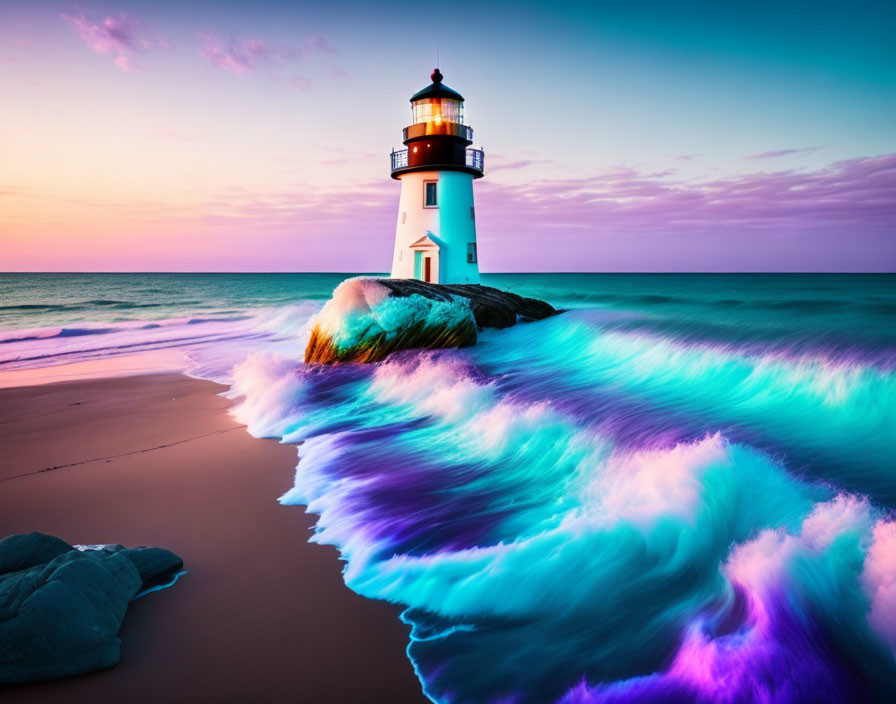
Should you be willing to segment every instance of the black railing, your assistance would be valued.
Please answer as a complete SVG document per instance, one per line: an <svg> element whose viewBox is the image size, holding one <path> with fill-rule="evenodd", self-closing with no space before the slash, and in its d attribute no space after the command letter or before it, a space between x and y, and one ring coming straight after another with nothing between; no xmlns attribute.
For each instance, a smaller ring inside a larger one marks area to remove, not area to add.
<svg viewBox="0 0 896 704"><path fill-rule="evenodd" d="M408 149L396 151L393 150L391 154L391 170L394 171L398 169L408 167Z"/></svg>
<svg viewBox="0 0 896 704"><path fill-rule="evenodd" d="M484 172L484 151L480 149L472 149L468 148L466 151L466 165L480 172Z"/></svg>
<svg viewBox="0 0 896 704"><path fill-rule="evenodd" d="M484 151L480 149L467 148L465 154L465 162L466 166L480 172L484 172ZM393 172L397 170L407 168L408 166L408 149L402 149L404 150L392 151L390 155L391 159L391 171Z"/></svg>

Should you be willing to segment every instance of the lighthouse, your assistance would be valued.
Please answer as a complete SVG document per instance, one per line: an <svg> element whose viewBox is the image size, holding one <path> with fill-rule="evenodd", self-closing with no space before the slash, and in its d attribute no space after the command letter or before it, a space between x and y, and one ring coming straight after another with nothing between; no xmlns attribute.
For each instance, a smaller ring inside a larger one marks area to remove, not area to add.
<svg viewBox="0 0 896 704"><path fill-rule="evenodd" d="M484 155L482 150L472 148L473 130L463 122L464 97L445 85L441 71L437 68L431 74L432 83L411 96L411 124L402 130L405 149L391 152L391 176L402 182L391 274L391 278L413 278L432 283L479 283L479 276L473 191L473 180L483 177Z"/></svg>

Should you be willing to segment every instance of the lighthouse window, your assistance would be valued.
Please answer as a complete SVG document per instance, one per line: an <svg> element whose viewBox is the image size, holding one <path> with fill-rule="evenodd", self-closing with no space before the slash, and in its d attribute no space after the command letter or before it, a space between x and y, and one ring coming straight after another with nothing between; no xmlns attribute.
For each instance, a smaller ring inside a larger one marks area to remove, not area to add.
<svg viewBox="0 0 896 704"><path fill-rule="evenodd" d="M467 263L473 264L477 263L477 247L476 243L468 243L467 248Z"/></svg>
<svg viewBox="0 0 896 704"><path fill-rule="evenodd" d="M453 99L428 98L415 101L412 105L412 119L414 124L430 122L439 124L442 122L463 123L463 103Z"/></svg>
<svg viewBox="0 0 896 704"><path fill-rule="evenodd" d="M437 207L437 181L424 181L424 207Z"/></svg>

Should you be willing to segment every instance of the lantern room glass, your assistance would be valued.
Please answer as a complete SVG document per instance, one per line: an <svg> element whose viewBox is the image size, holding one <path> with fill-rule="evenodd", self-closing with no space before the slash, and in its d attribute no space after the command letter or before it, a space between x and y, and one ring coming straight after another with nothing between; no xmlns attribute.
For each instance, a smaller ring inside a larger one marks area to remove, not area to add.
<svg viewBox="0 0 896 704"><path fill-rule="evenodd" d="M432 122L438 124L445 122L463 124L463 101L445 98L425 98L412 102L412 124Z"/></svg>

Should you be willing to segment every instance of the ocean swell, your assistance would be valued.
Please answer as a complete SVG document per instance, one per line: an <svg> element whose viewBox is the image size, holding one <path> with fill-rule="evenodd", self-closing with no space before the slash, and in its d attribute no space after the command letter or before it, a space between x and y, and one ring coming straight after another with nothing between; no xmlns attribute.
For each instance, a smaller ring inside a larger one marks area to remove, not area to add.
<svg viewBox="0 0 896 704"><path fill-rule="evenodd" d="M705 701L709 702L886 700L896 694L896 563L896 526L889 515L896 489L891 470L896 402L891 370L854 359L794 356L770 347L763 355L740 347L602 327L601 316L570 314L488 335L469 351L403 352L382 363L316 369L273 355L255 354L234 372L235 415L255 434L300 444L295 486L280 499L319 515L314 540L337 546L346 562L345 581L355 592L403 605L412 634L408 652L429 698L446 702Z"/></svg>

